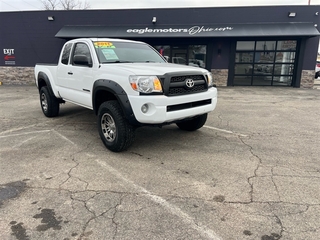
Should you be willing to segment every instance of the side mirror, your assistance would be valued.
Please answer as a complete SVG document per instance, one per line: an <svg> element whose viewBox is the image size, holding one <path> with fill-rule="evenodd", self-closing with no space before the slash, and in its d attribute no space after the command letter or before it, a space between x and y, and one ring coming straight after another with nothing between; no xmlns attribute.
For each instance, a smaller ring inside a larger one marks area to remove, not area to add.
<svg viewBox="0 0 320 240"><path fill-rule="evenodd" d="M73 62L75 65L79 65L84 66L92 67L92 63L86 55L75 55L73 58Z"/></svg>

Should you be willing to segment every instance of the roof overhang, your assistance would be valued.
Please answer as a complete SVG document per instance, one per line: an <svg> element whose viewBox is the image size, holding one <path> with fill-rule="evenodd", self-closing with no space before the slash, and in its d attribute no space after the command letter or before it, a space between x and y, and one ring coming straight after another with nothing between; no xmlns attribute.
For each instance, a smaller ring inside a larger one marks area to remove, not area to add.
<svg viewBox="0 0 320 240"><path fill-rule="evenodd" d="M67 25L61 28L55 37L71 39L69 38L92 37L106 37L129 38L151 38L155 37L159 38L164 37L276 37L274 36L283 37L291 37L295 36L304 37L309 37L320 36L319 32L313 23L249 23L247 24L218 24L180 25L163 25L143 26L139 25L131 26L113 26L91 25L82 26L72 25Z"/></svg>

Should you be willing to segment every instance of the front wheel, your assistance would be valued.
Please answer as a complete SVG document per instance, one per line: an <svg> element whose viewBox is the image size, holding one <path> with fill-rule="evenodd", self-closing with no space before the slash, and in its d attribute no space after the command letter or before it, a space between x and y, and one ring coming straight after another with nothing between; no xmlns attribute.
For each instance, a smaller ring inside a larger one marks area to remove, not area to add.
<svg viewBox="0 0 320 240"><path fill-rule="evenodd" d="M41 107L43 112L46 117L53 117L58 116L60 104L58 100L54 95L50 94L48 87L45 86L40 89L40 101Z"/></svg>
<svg viewBox="0 0 320 240"><path fill-rule="evenodd" d="M105 146L110 150L114 152L120 152L125 150L133 143L134 139L134 127L128 123L118 102L116 101L107 101L102 104L99 108L98 113L98 126L99 134Z"/></svg>
<svg viewBox="0 0 320 240"><path fill-rule="evenodd" d="M202 127L205 123L207 119L207 113L202 115L201 115L189 120L187 120L180 122L176 123L177 126L182 130L190 131L194 131Z"/></svg>

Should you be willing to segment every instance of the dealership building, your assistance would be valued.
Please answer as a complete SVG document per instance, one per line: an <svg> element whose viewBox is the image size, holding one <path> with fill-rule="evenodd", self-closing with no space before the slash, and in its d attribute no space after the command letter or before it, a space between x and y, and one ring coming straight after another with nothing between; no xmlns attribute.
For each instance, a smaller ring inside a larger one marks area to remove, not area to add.
<svg viewBox="0 0 320 240"><path fill-rule="evenodd" d="M120 38L143 41L151 45L170 62L178 64L184 64L207 69L212 72L217 86L276 86L312 88L314 83L315 67L318 52L320 23L319 18L320 6L310 5L306 6L270 6L248 7L180 8L96 10L48 11L0 12L0 47L2 52L0 60L0 81L4 84L34 84L33 70L36 63L44 63L57 64L61 48L67 40L82 37L105 37Z"/></svg>

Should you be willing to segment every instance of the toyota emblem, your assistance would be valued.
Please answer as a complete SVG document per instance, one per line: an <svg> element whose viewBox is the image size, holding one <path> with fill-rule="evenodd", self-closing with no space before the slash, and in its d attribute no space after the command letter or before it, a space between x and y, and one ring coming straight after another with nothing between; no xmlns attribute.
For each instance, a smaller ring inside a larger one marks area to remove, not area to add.
<svg viewBox="0 0 320 240"><path fill-rule="evenodd" d="M188 78L187 80L186 78L186 85L189 89L190 88L194 87L194 83L193 79Z"/></svg>

